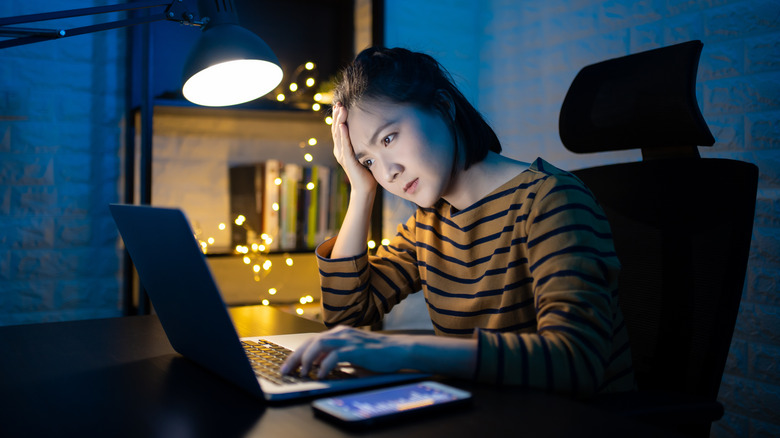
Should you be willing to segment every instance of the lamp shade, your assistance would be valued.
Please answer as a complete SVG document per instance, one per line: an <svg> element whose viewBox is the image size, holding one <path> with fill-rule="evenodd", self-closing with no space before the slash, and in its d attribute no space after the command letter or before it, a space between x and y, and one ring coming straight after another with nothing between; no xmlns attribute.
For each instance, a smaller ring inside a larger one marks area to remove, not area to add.
<svg viewBox="0 0 780 438"><path fill-rule="evenodd" d="M217 107L240 104L260 97L275 89L282 79L283 73L276 56L267 44L256 34L234 23L225 23L211 26L205 29L186 61L183 73L183 94L186 99L198 105Z"/></svg>

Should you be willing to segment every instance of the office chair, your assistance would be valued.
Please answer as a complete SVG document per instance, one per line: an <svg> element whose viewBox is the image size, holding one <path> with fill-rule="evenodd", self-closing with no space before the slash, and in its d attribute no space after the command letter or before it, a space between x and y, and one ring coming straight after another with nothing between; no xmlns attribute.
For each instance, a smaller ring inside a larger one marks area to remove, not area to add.
<svg viewBox="0 0 780 438"><path fill-rule="evenodd" d="M573 172L591 189L610 222L616 251L622 265L619 297L629 336L637 387L637 392L601 397L595 402L641 420L668 427L691 436L708 436L711 424L723 416L723 406L716 400L728 353L740 302L747 265L757 191L758 169L754 164L727 159L701 158L697 146L712 146L715 141L700 112L695 95L696 74L703 43L693 41L600 62L583 68L573 81L563 102L559 122L560 137L566 148L578 154L641 148L643 161L594 167Z"/></svg>

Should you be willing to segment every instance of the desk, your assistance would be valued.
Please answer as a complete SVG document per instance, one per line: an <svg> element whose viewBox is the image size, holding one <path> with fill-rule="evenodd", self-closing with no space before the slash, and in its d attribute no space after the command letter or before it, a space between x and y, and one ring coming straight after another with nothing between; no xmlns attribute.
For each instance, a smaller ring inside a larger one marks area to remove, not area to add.
<svg viewBox="0 0 780 438"><path fill-rule="evenodd" d="M72 436L95 437L137 436L142 437L227 437L242 436L292 438L296 437L315 438L340 437L350 434L314 418L308 402L268 406L179 355L170 346L155 315L108 319L0 327L0 437ZM414 421L370 432L371 437L432 437L571 436L669 436L655 433L648 427L563 397L537 392L472 384L467 382L448 381L473 392L475 405L467 410ZM264 306L250 306L230 310L240 335L264 335L324 330L322 325Z"/></svg>

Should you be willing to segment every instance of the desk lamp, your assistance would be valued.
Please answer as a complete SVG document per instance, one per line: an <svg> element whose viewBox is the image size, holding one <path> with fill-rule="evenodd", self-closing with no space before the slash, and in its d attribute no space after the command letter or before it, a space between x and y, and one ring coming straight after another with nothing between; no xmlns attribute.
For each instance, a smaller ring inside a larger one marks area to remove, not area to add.
<svg viewBox="0 0 780 438"><path fill-rule="evenodd" d="M281 82L283 74L277 58L268 45L259 37L250 31L238 25L237 12L232 0L198 0L199 20L187 9L184 0L161 1L134 1L126 4L102 6L12 17L0 18L0 37L11 37L0 42L0 49L10 47L163 20L173 21L202 28L202 36L188 57L184 67L183 94L186 99L198 105L209 106L224 106L240 104L263 96L275 88ZM167 6L164 11L153 12L148 15L69 29L41 29L18 27L14 25L59 19L153 8Z"/></svg>

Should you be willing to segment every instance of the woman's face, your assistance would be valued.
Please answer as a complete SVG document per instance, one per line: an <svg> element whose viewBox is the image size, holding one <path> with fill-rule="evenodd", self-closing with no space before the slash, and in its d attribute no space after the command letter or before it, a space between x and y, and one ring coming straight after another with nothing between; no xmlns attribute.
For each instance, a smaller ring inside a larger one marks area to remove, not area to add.
<svg viewBox="0 0 780 438"><path fill-rule="evenodd" d="M349 109L347 123L351 142L358 161L370 170L379 184L389 192L413 202L421 207L429 207L446 195L451 183L451 174L455 150L455 144L449 128L442 118L441 113L424 111L412 105L392 103L384 100L368 99Z"/></svg>

